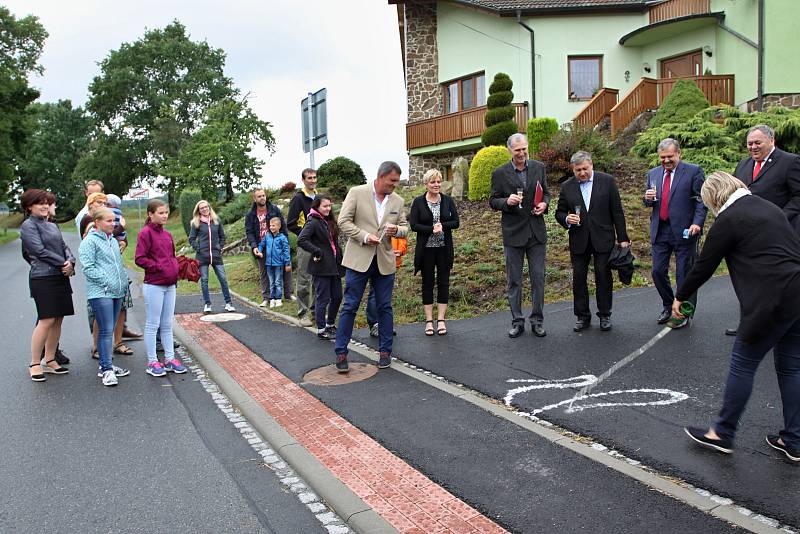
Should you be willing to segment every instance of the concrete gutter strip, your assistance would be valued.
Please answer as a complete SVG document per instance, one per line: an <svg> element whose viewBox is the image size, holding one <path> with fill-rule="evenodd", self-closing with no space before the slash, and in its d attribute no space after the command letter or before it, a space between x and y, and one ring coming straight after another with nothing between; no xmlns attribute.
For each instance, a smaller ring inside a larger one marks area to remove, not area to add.
<svg viewBox="0 0 800 534"><path fill-rule="evenodd" d="M211 355L190 336L178 323L174 321L173 328L175 335L245 418L266 440L270 445L346 523L358 533L369 534L397 534L398 531L329 471L306 449L301 445L244 390L216 361Z"/></svg>

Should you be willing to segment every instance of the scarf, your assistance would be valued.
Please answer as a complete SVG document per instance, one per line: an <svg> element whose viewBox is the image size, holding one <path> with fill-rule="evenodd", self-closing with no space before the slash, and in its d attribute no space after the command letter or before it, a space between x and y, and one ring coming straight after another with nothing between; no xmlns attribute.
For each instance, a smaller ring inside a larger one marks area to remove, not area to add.
<svg viewBox="0 0 800 534"><path fill-rule="evenodd" d="M734 202L744 197L752 194L750 190L743 188L739 188L734 191L729 197L728 199L720 209L717 215L721 214L724 210L731 206Z"/></svg>

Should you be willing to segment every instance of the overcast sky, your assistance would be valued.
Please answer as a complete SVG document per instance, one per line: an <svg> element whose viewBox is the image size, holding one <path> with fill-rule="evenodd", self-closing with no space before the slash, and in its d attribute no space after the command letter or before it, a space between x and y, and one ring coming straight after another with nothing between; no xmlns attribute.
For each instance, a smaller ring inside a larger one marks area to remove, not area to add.
<svg viewBox="0 0 800 534"><path fill-rule="evenodd" d="M41 101L72 100L74 106L85 104L89 82L100 72L97 63L122 43L138 40L147 29L162 28L176 18L186 26L192 40L204 41L227 52L226 73L243 93L250 93L250 104L261 119L271 122L277 143L275 154L267 158L262 172L264 185L279 186L289 180L299 182L299 172L309 164L308 154L302 151L300 129L300 101L308 93L327 87L329 145L315 152L316 167L334 156L347 156L361 165L369 181L383 160L397 160L407 177L407 155L405 147L405 93L395 6L383 0L347 0L343 2L328 0L218 0L139 0L131 3L89 0L0 0L17 18L30 14L36 15L49 33L41 60L45 74L31 80L42 92Z"/></svg>

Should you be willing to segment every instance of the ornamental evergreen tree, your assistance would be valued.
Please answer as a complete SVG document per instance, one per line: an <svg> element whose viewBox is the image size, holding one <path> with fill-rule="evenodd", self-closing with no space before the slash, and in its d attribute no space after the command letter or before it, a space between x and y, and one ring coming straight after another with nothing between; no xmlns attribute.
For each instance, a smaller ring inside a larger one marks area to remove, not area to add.
<svg viewBox="0 0 800 534"><path fill-rule="evenodd" d="M693 81L684 79L676 81L671 91L664 99L658 111L650 123L649 127L656 127L671 123L677 123L686 121L699 112L709 107L710 104L703 93Z"/></svg>
<svg viewBox="0 0 800 534"><path fill-rule="evenodd" d="M515 114L514 108L511 104L514 96L512 91L513 83L509 76L503 73L497 73L489 89L489 96L487 100L487 112L485 118L486 129L481 137L482 144L486 147L499 145L504 146L511 135L518 132L518 127L514 120Z"/></svg>

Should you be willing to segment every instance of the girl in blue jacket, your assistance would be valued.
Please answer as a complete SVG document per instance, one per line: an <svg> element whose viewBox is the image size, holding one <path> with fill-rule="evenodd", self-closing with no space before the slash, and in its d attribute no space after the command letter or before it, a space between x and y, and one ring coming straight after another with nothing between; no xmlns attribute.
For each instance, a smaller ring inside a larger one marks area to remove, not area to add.
<svg viewBox="0 0 800 534"><path fill-rule="evenodd" d="M265 264L267 268L270 282L270 308L282 306L283 286L283 271L291 272L291 259L289 243L287 237L281 233L281 221L277 216L269 220L269 231L259 245L256 256L265 258Z"/></svg>
<svg viewBox="0 0 800 534"><path fill-rule="evenodd" d="M86 294L98 325L98 333L97 347L100 361L98 374L104 386L116 386L118 382L117 378L130 374L129 370L112 365L112 350L113 332L128 286L128 276L122 261L119 244L113 235L115 223L115 215L110 209L100 208L93 213L94 227L80 243L79 256L83 272L86 278Z"/></svg>

